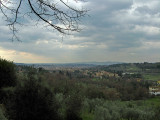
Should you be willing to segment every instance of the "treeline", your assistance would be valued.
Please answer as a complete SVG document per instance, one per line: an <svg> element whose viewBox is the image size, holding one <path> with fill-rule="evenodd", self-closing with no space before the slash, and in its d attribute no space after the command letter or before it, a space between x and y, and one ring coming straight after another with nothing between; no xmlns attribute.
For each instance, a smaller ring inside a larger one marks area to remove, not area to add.
<svg viewBox="0 0 160 120"><path fill-rule="evenodd" d="M55 90L50 84L49 86L49 81L46 80L47 76L43 75L43 72L37 72L37 69L30 67L27 68L28 71L24 73L16 73L16 68L13 62L8 61L3 59L0 59L0 75L1 73L0 80L1 84L0 89L0 120L81 120L80 114L80 110L82 101L81 99L82 99L77 93L77 92L73 90L71 94L63 98L63 95L59 94L56 94ZM63 105L62 103L63 100Z"/></svg>
<svg viewBox="0 0 160 120"><path fill-rule="evenodd" d="M146 71L151 72L160 72L160 64L159 62L155 63L151 63L145 62L143 63L129 63L117 64L106 66L99 66L99 70L103 70L113 72L119 72L117 71L122 72L148 72Z"/></svg>
<svg viewBox="0 0 160 120"><path fill-rule="evenodd" d="M151 120L152 117L156 120L159 120L160 117L157 117L159 109L154 106L146 106L142 103L127 102L133 100L144 100L150 97L148 93L148 87L150 83L145 81L138 81L134 79L118 77L111 77L100 79L97 78L95 79L88 77L80 77L80 73L76 70L75 74L68 71L64 74L63 71L49 73L51 72L46 71L42 68L36 69L32 67L17 67L11 62L0 58L0 84L0 120L64 120L126 120ZM120 101L126 101L127 104L124 104Z"/></svg>

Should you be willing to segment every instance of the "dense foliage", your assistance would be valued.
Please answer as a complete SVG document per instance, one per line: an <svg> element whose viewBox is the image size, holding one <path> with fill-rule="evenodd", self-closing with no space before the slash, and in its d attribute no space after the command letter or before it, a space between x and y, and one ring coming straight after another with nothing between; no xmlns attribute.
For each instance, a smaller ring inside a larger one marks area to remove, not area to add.
<svg viewBox="0 0 160 120"><path fill-rule="evenodd" d="M0 95L1 99L0 103L0 120L65 120L154 120L159 120L160 116L160 97L156 97L148 95L148 87L153 84L148 81L138 78L134 76L117 76L113 74L113 76L93 77L94 71L97 72L100 70L93 70L93 72L88 71L88 75L84 75L80 70L71 71L65 70L47 71L42 68L37 69L33 67L21 66L17 66L16 69L11 67L15 65L11 62L5 60L1 60L1 65L5 61L7 65L3 65L3 76L7 76L8 72L5 72L6 69L12 68L14 74L9 74L14 76L13 81L17 80L17 84L2 85Z"/></svg>
<svg viewBox="0 0 160 120"><path fill-rule="evenodd" d="M7 119L4 114L4 112L1 107L0 105L0 120L7 120Z"/></svg>
<svg viewBox="0 0 160 120"><path fill-rule="evenodd" d="M0 57L0 88L10 86L15 86L16 82L15 65L13 63L13 62L8 61L4 59L1 59Z"/></svg>
<svg viewBox="0 0 160 120"><path fill-rule="evenodd" d="M11 114L11 118L14 120L52 120L60 120L60 119L57 112L58 107L55 99L50 89L36 82L38 81L35 80L28 80L24 82L24 85L20 85L16 87L13 98L12 103L13 104L11 109L10 109L13 114Z"/></svg>

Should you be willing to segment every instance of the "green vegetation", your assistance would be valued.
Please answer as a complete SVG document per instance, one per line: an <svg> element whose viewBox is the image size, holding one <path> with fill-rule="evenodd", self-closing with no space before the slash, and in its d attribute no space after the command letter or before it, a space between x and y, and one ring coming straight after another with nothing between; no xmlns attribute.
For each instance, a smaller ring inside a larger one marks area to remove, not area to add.
<svg viewBox="0 0 160 120"><path fill-rule="evenodd" d="M5 113L3 109L1 103L0 105L0 120L7 120L6 116L5 118Z"/></svg>
<svg viewBox="0 0 160 120"><path fill-rule="evenodd" d="M16 82L15 65L13 63L13 62L8 61L4 59L1 59L0 57L0 90L2 87L15 86Z"/></svg>
<svg viewBox="0 0 160 120"><path fill-rule="evenodd" d="M126 64L110 66L106 67L105 66L101 66L94 68L77 70L73 71L66 70L48 71L41 68L35 68L28 66L15 66L12 62L5 60L1 60L0 64L1 68L1 75L5 77L1 77L0 82L5 81L5 84L2 85L0 89L0 120L154 120L159 120L160 116L160 97L156 96L151 96L148 91L148 87L154 84L150 81L144 80L142 75L135 71L136 70L140 71L140 68L144 68L143 73L153 74L153 70L157 75L159 71L154 63L151 65L145 62L144 66L141 64L130 64L135 67L129 69L130 65ZM128 74L127 72L131 71L135 74ZM120 71L123 67L125 70ZM137 70L135 66L139 67ZM127 74L122 75L123 72ZM7 71L9 71L9 76Z"/></svg>
<svg viewBox="0 0 160 120"><path fill-rule="evenodd" d="M12 98L12 103L10 103L8 107L10 115L10 119L17 120L32 120L30 119L39 120L59 120L59 117L57 111L57 104L52 92L50 89L40 84L35 80L34 79L30 79L26 81L25 81L24 85L19 85L15 88L13 97Z"/></svg>
<svg viewBox="0 0 160 120"><path fill-rule="evenodd" d="M143 101L145 105L150 106L148 105L153 106L160 106L160 97L158 96L159 97L150 98L144 101Z"/></svg>
<svg viewBox="0 0 160 120"><path fill-rule="evenodd" d="M92 113L87 112L83 112L82 115L82 119L85 120L93 120L94 118L94 114Z"/></svg>
<svg viewBox="0 0 160 120"><path fill-rule="evenodd" d="M146 80L150 80L155 81L160 80L160 74L151 74L147 73L149 74L143 74L143 78Z"/></svg>
<svg viewBox="0 0 160 120"><path fill-rule="evenodd" d="M130 74L131 77L135 77L134 75L138 74L140 75L139 78L142 78L144 80L150 80L155 81L160 80L160 68L159 70L160 63L148 63L144 62L146 63L136 63L120 64L112 65L107 67L103 67L103 65L100 69L112 72L121 73L121 76L123 72L124 73Z"/></svg>
<svg viewBox="0 0 160 120"><path fill-rule="evenodd" d="M105 119L110 120L147 120L152 120L154 119L159 120L155 114L156 114L158 109L159 109L160 105L160 97L155 97L157 98L151 98L146 100L132 101L106 101L102 99L96 99L92 100L90 99L86 99L84 105L85 108L83 108L88 110L83 115L83 120L98 120L96 119L103 120ZM89 112L90 109L92 109L92 112ZM92 106L89 106L89 104L92 104Z"/></svg>

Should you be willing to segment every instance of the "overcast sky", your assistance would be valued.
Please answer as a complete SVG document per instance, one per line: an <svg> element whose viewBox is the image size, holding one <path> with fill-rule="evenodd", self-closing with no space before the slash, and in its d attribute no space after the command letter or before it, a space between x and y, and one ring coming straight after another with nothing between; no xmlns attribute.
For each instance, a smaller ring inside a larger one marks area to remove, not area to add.
<svg viewBox="0 0 160 120"><path fill-rule="evenodd" d="M80 25L84 29L80 32L70 36L64 36L62 41L62 36L55 32L48 30L42 26L37 27L29 26L23 26L20 31L18 35L21 38L22 42L16 42L18 41L11 42L10 38L12 35L0 13L1 20L0 21L0 57L16 62L21 63L61 63L84 62L94 62L92 61L101 62L107 61L128 62L160 62L160 0L88 0L88 2L82 3L75 3L86 8L91 11L88 12L89 15L82 19Z"/></svg>

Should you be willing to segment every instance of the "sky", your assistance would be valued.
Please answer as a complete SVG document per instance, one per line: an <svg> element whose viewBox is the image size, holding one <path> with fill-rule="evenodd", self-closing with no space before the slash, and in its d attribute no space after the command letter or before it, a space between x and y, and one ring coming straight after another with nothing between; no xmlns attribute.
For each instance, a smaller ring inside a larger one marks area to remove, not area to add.
<svg viewBox="0 0 160 120"><path fill-rule="evenodd" d="M22 42L14 41L9 40L12 36L11 32L5 22L1 13L0 14L1 19L0 20L0 57L19 63L62 63L85 62L104 62L108 61L117 62L160 62L160 0L86 0L85 2L75 1L71 4L79 7L83 7L89 10L86 17L82 18L79 24L82 29L82 31L78 33L74 33L68 36L64 36L56 32L49 29L46 29L45 25L31 26L22 26L19 31L18 35ZM31 23L29 21L27 24Z"/></svg>

